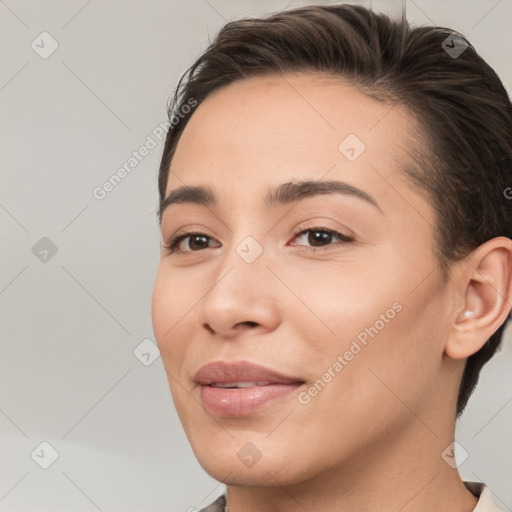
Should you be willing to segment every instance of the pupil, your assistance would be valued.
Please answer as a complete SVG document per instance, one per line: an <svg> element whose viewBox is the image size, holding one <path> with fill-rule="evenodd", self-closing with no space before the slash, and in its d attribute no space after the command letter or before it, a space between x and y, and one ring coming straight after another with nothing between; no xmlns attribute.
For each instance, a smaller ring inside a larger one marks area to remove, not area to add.
<svg viewBox="0 0 512 512"><path fill-rule="evenodd" d="M330 243L332 235L331 234L324 231L314 231L310 233L308 242L313 246L318 246L322 245L326 243Z"/></svg>
<svg viewBox="0 0 512 512"><path fill-rule="evenodd" d="M198 235L191 237L189 243L191 250L206 248L204 247L208 247L208 242L207 237L199 235Z"/></svg>

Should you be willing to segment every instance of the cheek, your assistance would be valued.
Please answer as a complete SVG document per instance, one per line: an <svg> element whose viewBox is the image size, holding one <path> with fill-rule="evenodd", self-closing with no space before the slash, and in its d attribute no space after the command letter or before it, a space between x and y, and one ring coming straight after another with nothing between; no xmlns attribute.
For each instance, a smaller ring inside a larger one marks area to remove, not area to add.
<svg viewBox="0 0 512 512"><path fill-rule="evenodd" d="M297 281L296 294L302 299L288 306L288 312L299 338L304 344L302 352L305 356L303 363L310 369L308 377L313 381L320 379L334 390L337 397L350 395L357 386L368 390L367 400L372 403L378 395L392 399L392 392L385 386L415 400L434 381L432 377L441 363L446 324L443 320L443 305L447 301L439 277L434 274L425 279L431 267L421 269L417 259L400 262L398 256L392 264L386 265L384 261L372 266L372 272L361 269L351 272L341 266L335 266L326 273L322 268ZM382 374L385 384L378 379Z"/></svg>
<svg viewBox="0 0 512 512"><path fill-rule="evenodd" d="M333 338L340 341L341 349L344 341L352 339L362 332L360 339L364 342L364 332L376 324L379 333L399 314L401 296L400 289L393 277L378 269L375 265L354 263L325 265L322 261L322 265L289 271L285 278L286 282L291 283L296 297L290 296L287 307L287 312L293 319L293 323L301 324L302 339L309 339L316 344L319 337L325 338L326 348L333 347Z"/></svg>
<svg viewBox="0 0 512 512"><path fill-rule="evenodd" d="M187 331L189 335L191 331L186 329L187 323L194 314L194 306L201 296L197 286L191 286L187 283L187 279L177 279L178 276L173 273L161 263L156 276L152 299L152 320L154 333L166 368L178 368L181 361L186 351Z"/></svg>
<svg viewBox="0 0 512 512"><path fill-rule="evenodd" d="M154 333L164 366L175 408L183 422L183 412L188 405L189 396L182 393L184 379L183 375L190 337L190 319L194 312L193 306L198 300L192 300L191 294L196 295L195 287L187 287L184 280L181 284L161 262L156 278L152 298L152 320Z"/></svg>

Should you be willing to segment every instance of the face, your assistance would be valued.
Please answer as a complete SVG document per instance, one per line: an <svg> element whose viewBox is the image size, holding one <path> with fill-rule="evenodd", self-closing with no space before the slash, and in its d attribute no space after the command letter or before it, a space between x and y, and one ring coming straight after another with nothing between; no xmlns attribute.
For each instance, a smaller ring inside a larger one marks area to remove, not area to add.
<svg viewBox="0 0 512 512"><path fill-rule="evenodd" d="M184 131L171 164L162 227L163 248L154 290L152 309L154 330L169 380L175 406L199 463L214 477L229 484L281 485L305 482L358 461L381 453L400 430L417 428L412 411L429 416L434 401L440 401L438 378L446 333L442 312L449 299L433 253L435 214L426 197L405 177L406 151L414 132L414 122L404 111L366 97L348 85L316 75L291 75L284 77L258 77L232 84L213 93L197 108Z"/></svg>

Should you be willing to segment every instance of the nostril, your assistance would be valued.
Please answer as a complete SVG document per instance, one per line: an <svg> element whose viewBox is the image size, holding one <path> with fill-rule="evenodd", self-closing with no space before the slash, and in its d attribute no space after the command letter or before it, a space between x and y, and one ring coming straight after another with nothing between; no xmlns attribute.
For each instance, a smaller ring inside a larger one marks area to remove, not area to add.
<svg viewBox="0 0 512 512"><path fill-rule="evenodd" d="M247 325L251 327L255 327L259 325L257 322L249 321L245 321L247 322L243 322L241 323Z"/></svg>
<svg viewBox="0 0 512 512"><path fill-rule="evenodd" d="M209 324L205 323L204 325L203 323L203 327L212 334L216 333L215 332L214 330Z"/></svg>

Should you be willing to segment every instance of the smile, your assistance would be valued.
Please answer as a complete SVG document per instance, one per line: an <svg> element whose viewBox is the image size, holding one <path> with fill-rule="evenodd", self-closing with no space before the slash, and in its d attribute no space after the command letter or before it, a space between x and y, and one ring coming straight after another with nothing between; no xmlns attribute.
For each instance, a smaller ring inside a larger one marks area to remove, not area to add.
<svg viewBox="0 0 512 512"><path fill-rule="evenodd" d="M253 414L262 410L273 401L286 398L304 383L302 379L284 375L259 365L245 362L230 362L219 361L210 363L202 367L194 376L194 382L200 386L200 399L202 404L210 413L220 416L233 416L237 417Z"/></svg>

